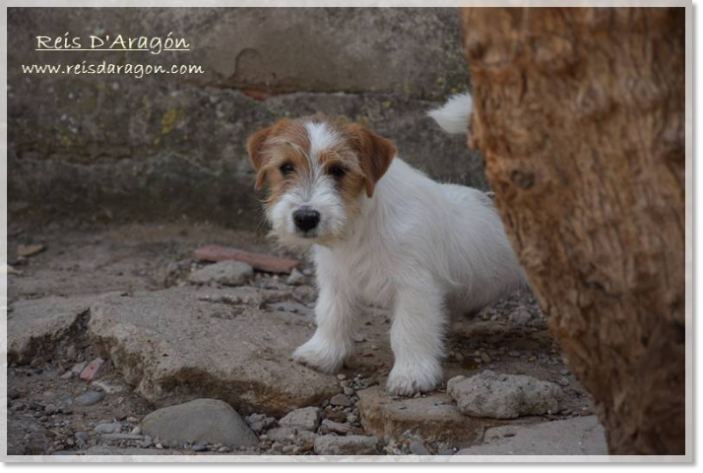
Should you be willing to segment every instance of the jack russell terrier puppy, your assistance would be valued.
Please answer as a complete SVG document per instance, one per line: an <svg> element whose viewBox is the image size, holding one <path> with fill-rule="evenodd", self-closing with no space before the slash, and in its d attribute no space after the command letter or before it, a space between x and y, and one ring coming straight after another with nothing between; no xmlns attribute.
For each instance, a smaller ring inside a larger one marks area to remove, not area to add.
<svg viewBox="0 0 703 473"><path fill-rule="evenodd" d="M351 352L355 318L364 303L389 308L393 314L390 338L395 361L386 385L390 394L406 395L433 390L442 380L442 361L449 314L475 312L524 285L526 279L506 236L502 222L491 201L482 191L457 185L437 183L396 156L395 144L360 125L345 123L319 115L276 123L251 135L246 146L256 174L256 189L267 183L269 192L264 202L266 216L282 245L305 250L312 249L320 295L315 308L317 330L309 341L295 350L293 359L321 372L333 373L340 369ZM446 131L466 131L470 109L458 107L454 98L444 108L430 113Z"/></svg>

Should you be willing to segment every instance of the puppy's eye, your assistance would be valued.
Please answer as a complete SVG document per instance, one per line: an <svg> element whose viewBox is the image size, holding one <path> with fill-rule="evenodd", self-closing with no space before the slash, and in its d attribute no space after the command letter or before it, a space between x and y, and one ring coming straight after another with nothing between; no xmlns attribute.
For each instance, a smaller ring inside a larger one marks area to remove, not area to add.
<svg viewBox="0 0 703 473"><path fill-rule="evenodd" d="M340 179L345 176L346 172L345 168L339 165L333 165L328 168L327 172L328 174L336 179Z"/></svg>
<svg viewBox="0 0 703 473"><path fill-rule="evenodd" d="M289 163L285 163L279 167L280 172L285 176L289 175L290 174L294 171L294 169L293 165Z"/></svg>

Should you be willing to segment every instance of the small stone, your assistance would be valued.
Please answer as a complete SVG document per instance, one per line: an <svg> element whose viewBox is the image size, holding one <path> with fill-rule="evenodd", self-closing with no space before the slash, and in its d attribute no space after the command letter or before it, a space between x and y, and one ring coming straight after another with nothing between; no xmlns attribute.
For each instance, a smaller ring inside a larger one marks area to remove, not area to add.
<svg viewBox="0 0 703 473"><path fill-rule="evenodd" d="M339 373L341 374L337 374L337 376L336 376L338 380L342 381L346 379L347 378L345 374Z"/></svg>
<svg viewBox="0 0 703 473"><path fill-rule="evenodd" d="M565 387L566 385L567 387L570 383L569 379L563 376L557 380L557 382L558 384Z"/></svg>
<svg viewBox="0 0 703 473"><path fill-rule="evenodd" d="M44 407L44 412L48 415L52 415L57 412L57 408L53 404L49 404Z"/></svg>
<svg viewBox="0 0 703 473"><path fill-rule="evenodd" d="M246 422L253 431L258 434L270 428L275 426L277 423L276 419L272 417L268 417L264 414L257 414L255 413L245 418Z"/></svg>
<svg viewBox="0 0 703 473"><path fill-rule="evenodd" d="M340 434L345 435L351 431L352 425L335 422L329 419L323 420L321 425L326 428L328 432Z"/></svg>
<svg viewBox="0 0 703 473"><path fill-rule="evenodd" d="M334 406L338 406L347 407L352 405L353 404L347 395L341 394L337 394L330 399L330 404Z"/></svg>
<svg viewBox="0 0 703 473"><path fill-rule="evenodd" d="M74 360L77 356L77 350L75 346L73 345L72 345L68 347L66 353L66 357L70 360Z"/></svg>
<svg viewBox="0 0 703 473"><path fill-rule="evenodd" d="M320 422L320 409L316 407L305 407L307 408L298 409L287 414L287 415L280 419L279 425L283 427L296 427L303 430L314 431L316 430Z"/></svg>
<svg viewBox="0 0 703 473"><path fill-rule="evenodd" d="M107 423L105 424L101 424L97 425L94 429L95 432L101 434L112 434L121 432L122 425L119 423Z"/></svg>
<svg viewBox="0 0 703 473"><path fill-rule="evenodd" d="M307 284L308 280L306 276L296 269L293 269L291 273L286 280L287 284L295 286Z"/></svg>
<svg viewBox="0 0 703 473"><path fill-rule="evenodd" d="M71 368L71 372L76 376L80 375L87 365L87 362L84 361L76 364Z"/></svg>
<svg viewBox="0 0 703 473"><path fill-rule="evenodd" d="M520 353L517 351L513 350L508 353L510 357L520 357Z"/></svg>
<svg viewBox="0 0 703 473"><path fill-rule="evenodd" d="M509 317L510 321L518 325L523 325L527 323L531 320L532 316L527 310L523 309L519 309L512 312Z"/></svg>
<svg viewBox="0 0 703 473"><path fill-rule="evenodd" d="M240 286L247 283L254 275L252 266L246 263L238 261L223 261L221 262L209 265L192 273L189 278L189 282L200 285L213 284L217 284L229 286Z"/></svg>
<svg viewBox="0 0 703 473"><path fill-rule="evenodd" d="M528 415L542 415L550 412L557 412L559 403L563 395L561 388L554 383L538 380L530 376L498 374L490 370L486 370L478 374L470 377L460 376L450 379L447 385L447 392L457 403L459 409L463 414L475 417L481 417L501 419L510 419Z"/></svg>
<svg viewBox="0 0 703 473"><path fill-rule="evenodd" d="M203 444L196 444L191 448L196 452L201 452L208 451L208 446Z"/></svg>
<svg viewBox="0 0 703 473"><path fill-rule="evenodd" d="M483 363L487 363L486 364L491 362L491 360L490 356L486 353L485 352L481 352L480 357Z"/></svg>
<svg viewBox="0 0 703 473"><path fill-rule="evenodd" d="M79 431L74 434L75 439L78 441L87 442L89 437L89 435L87 432L83 431Z"/></svg>
<svg viewBox="0 0 703 473"><path fill-rule="evenodd" d="M165 447L160 443L157 443L155 446L157 449L161 450Z"/></svg>
<svg viewBox="0 0 703 473"><path fill-rule="evenodd" d="M378 445L378 439L374 437L368 436L355 435L340 437L333 435L324 435L316 438L314 442L314 450L317 455L372 455L377 453Z"/></svg>
<svg viewBox="0 0 703 473"><path fill-rule="evenodd" d="M105 394L101 392L91 391L87 391L76 398L76 402L82 405L92 405L97 403L103 400L105 396Z"/></svg>
<svg viewBox="0 0 703 473"><path fill-rule="evenodd" d="M20 245L17 249L17 255L21 257L28 257L33 256L42 252L45 250L45 246L40 244L32 244L30 245Z"/></svg>
<svg viewBox="0 0 703 473"><path fill-rule="evenodd" d="M432 455L423 443L416 440L412 441L409 445L409 450L412 454L417 455Z"/></svg>
<svg viewBox="0 0 703 473"><path fill-rule="evenodd" d="M131 430L130 434L135 435L140 435L142 434L142 430L140 426L136 426Z"/></svg>
<svg viewBox="0 0 703 473"><path fill-rule="evenodd" d="M567 369L561 369L559 373L564 376L571 374L569 373L571 372Z"/></svg>
<svg viewBox="0 0 703 473"><path fill-rule="evenodd" d="M344 395L348 396L352 396L355 394L355 390L352 388L348 387L344 387L343 390Z"/></svg>

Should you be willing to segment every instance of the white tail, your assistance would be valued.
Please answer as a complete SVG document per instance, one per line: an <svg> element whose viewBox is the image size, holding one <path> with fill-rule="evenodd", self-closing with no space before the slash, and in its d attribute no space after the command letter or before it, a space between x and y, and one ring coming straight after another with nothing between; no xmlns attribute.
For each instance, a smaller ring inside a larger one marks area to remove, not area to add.
<svg viewBox="0 0 703 473"><path fill-rule="evenodd" d="M472 96L468 93L453 95L446 104L436 109L429 111L428 115L435 120L442 129L451 134L468 134L469 119L472 109Z"/></svg>

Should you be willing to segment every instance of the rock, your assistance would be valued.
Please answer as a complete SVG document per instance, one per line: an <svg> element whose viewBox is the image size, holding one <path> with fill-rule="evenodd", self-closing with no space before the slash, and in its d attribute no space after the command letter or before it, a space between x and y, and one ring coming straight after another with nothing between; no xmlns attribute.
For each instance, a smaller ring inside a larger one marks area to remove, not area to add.
<svg viewBox="0 0 703 473"><path fill-rule="evenodd" d="M348 434L353 428L351 425L342 423L335 422L329 419L324 419L321 424L329 433L335 433L339 434L344 435Z"/></svg>
<svg viewBox="0 0 703 473"><path fill-rule="evenodd" d="M333 435L324 435L316 438L314 444L314 450L317 455L372 455L377 454L378 445L378 441L377 437L356 435L341 437Z"/></svg>
<svg viewBox="0 0 703 473"><path fill-rule="evenodd" d="M7 330L8 354L8 361L23 364L30 363L36 356L53 352L59 342L80 329L81 324L87 319L89 309L92 304L106 297L113 297L115 293L97 296L78 296L69 298L55 297L19 301L13 304L14 311L8 315Z"/></svg>
<svg viewBox="0 0 703 473"><path fill-rule="evenodd" d="M563 376L557 380L557 382L558 384L565 387L569 385L570 383L569 379Z"/></svg>
<svg viewBox="0 0 703 473"><path fill-rule="evenodd" d="M456 455L609 455L604 430L595 416L588 416L524 426L505 426L492 428L486 431L484 444L473 446L459 451Z"/></svg>
<svg viewBox="0 0 703 473"><path fill-rule="evenodd" d="M52 404L49 404L44 407L44 413L48 415L52 415L57 412L57 407Z"/></svg>
<svg viewBox="0 0 703 473"><path fill-rule="evenodd" d="M79 431L74 434L75 439L80 442L87 442L89 437L88 433L84 431Z"/></svg>
<svg viewBox="0 0 703 473"><path fill-rule="evenodd" d="M282 427L296 427L303 430L314 431L316 430L320 423L320 409L316 407L308 407L293 411L280 419L279 424Z"/></svg>
<svg viewBox="0 0 703 473"><path fill-rule="evenodd" d="M296 260L288 258L283 258L272 255L253 253L231 248L213 245L195 249L195 259L203 261L218 262L230 260L234 260L248 264L255 269L268 272L277 273L290 273L300 262Z"/></svg>
<svg viewBox="0 0 703 473"><path fill-rule="evenodd" d="M279 312L265 313L252 306L244 306L236 317L228 318L222 315L232 309L230 305L199 300L205 294L233 297L237 294L250 295L253 290L249 288L219 289L203 289L192 287L180 287L148 293L136 293L129 297L114 297L92 306L88 332L91 341L108 353L114 367L140 395L159 406L168 405L170 397L179 389L191 396L215 397L238 407L272 416L282 416L296 408L314 405L338 392L337 379L333 376L321 374L292 361L290 357L295 348L310 338L314 329L304 320L297 320Z"/></svg>
<svg viewBox="0 0 703 473"><path fill-rule="evenodd" d="M160 409L149 414L143 420L141 426L144 433L154 438L158 437L163 444L178 445L185 443L219 443L233 447L253 446L259 444L256 436L232 407L223 401L212 399L198 399L187 403Z"/></svg>
<svg viewBox="0 0 703 473"><path fill-rule="evenodd" d="M71 368L70 372L75 375L78 376L81 374L87 365L87 362L84 361L76 364Z"/></svg>
<svg viewBox="0 0 703 473"><path fill-rule="evenodd" d="M108 423L104 424L99 424L95 426L94 431L99 434L109 434L118 433L121 431L122 425L119 423ZM138 435L137 433L132 435Z"/></svg>
<svg viewBox="0 0 703 473"><path fill-rule="evenodd" d="M277 422L275 418L266 416L265 414L253 414L245 418L245 420L249 426L255 433L259 434L275 426Z"/></svg>
<svg viewBox="0 0 703 473"><path fill-rule="evenodd" d="M518 309L510 313L509 320L515 324L520 325L525 325L531 320L532 316L529 311L523 308L518 308Z"/></svg>
<svg viewBox="0 0 703 473"><path fill-rule="evenodd" d="M32 244L30 245L20 245L17 249L17 255L21 257L28 257L33 256L42 252L45 250L45 246L40 244Z"/></svg>
<svg viewBox="0 0 703 473"><path fill-rule="evenodd" d="M253 277L253 270L252 266L246 263L237 261L224 261L206 266L192 273L189 278L190 283L203 285L212 284L216 284L228 286L239 286L243 285Z"/></svg>
<svg viewBox="0 0 703 473"><path fill-rule="evenodd" d="M478 374L470 377L459 376L451 379L447 382L447 393L456 400L459 410L464 414L474 417L485 417L499 419L513 419L521 416L540 415L558 412L559 408L559 402L563 396L561 388L553 383L538 380L529 376L498 374L490 370L486 370Z"/></svg>
<svg viewBox="0 0 703 473"><path fill-rule="evenodd" d="M269 439L274 442L284 443L313 441L316 437L314 433L309 431L300 429L293 427L279 427L270 430L265 434Z"/></svg>
<svg viewBox="0 0 703 473"><path fill-rule="evenodd" d="M420 441L414 440L409 445L409 450L412 454L417 455L431 455L431 454L424 444Z"/></svg>
<svg viewBox="0 0 703 473"><path fill-rule="evenodd" d="M308 283L308 278L296 269L294 268L291 273L286 280L287 284L295 286L306 284Z"/></svg>
<svg viewBox="0 0 703 473"><path fill-rule="evenodd" d="M204 452L208 450L208 446L203 444L194 444L192 448L194 452Z"/></svg>
<svg viewBox="0 0 703 473"><path fill-rule="evenodd" d="M80 375L80 379L87 381L91 381L97 378L105 368L105 361L101 358L96 358L87 365L83 370Z"/></svg>
<svg viewBox="0 0 703 473"><path fill-rule="evenodd" d="M105 394L101 392L92 391L88 391L76 397L76 402L82 405L86 406L95 404L103 400L105 396Z"/></svg>
<svg viewBox="0 0 703 473"><path fill-rule="evenodd" d="M340 406L347 407L353 405L352 401L344 394L337 394L330 399L330 404L334 406Z"/></svg>
<svg viewBox="0 0 703 473"><path fill-rule="evenodd" d="M468 417L461 413L451 398L446 393L431 393L419 398L391 398L382 386L374 386L370 388L358 391L359 399L358 407L362 426L366 432L389 442L400 442L409 436L422 439L426 442L449 442L460 447L472 445L483 436L483 431L487 428L505 424L507 422L493 419Z"/></svg>

